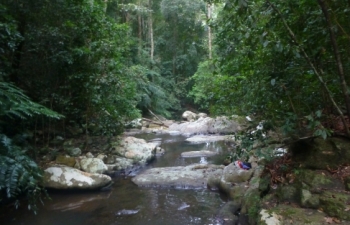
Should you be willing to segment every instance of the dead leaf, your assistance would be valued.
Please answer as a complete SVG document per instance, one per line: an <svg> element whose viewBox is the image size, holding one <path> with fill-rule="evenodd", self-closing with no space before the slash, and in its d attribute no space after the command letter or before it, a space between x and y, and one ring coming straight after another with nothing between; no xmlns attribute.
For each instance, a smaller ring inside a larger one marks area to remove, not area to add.
<svg viewBox="0 0 350 225"><path fill-rule="evenodd" d="M333 218L329 217L324 217L325 222L330 224L333 223Z"/></svg>
<svg viewBox="0 0 350 225"><path fill-rule="evenodd" d="M350 206L348 207L346 207L344 211L350 211Z"/></svg>
<svg viewBox="0 0 350 225"><path fill-rule="evenodd" d="M333 218L333 220L334 222L339 224L340 222L340 220L336 218Z"/></svg>

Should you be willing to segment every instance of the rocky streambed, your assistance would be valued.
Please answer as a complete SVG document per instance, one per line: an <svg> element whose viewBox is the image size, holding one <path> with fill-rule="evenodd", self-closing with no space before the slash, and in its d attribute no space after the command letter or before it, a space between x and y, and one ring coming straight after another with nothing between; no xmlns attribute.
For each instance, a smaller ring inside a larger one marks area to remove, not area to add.
<svg viewBox="0 0 350 225"><path fill-rule="evenodd" d="M230 118L225 117L211 118L188 113L188 121L182 123L164 122L160 125L143 125L142 129L131 131L124 136L106 139L93 137L83 142L89 146L88 152L80 150L88 148L76 140L64 140L64 154L56 156L54 161L47 159L44 185L49 188L76 191L74 192L50 192L54 202L46 201L38 218L22 212L20 217L15 213L6 219L4 224L67 224L67 217L73 217L68 224L240 224L325 224L333 223L350 224L350 168L349 141L341 138L333 138L326 140L314 137L292 142L288 149L278 149L286 143L272 134L267 134L272 140L268 146L258 142L254 144L255 150L250 152L249 162L253 166L248 170L244 170L232 163L226 166L222 165L224 159L237 143L233 134L247 128L247 121L243 118L234 116ZM96 190L89 193L85 190Z"/></svg>

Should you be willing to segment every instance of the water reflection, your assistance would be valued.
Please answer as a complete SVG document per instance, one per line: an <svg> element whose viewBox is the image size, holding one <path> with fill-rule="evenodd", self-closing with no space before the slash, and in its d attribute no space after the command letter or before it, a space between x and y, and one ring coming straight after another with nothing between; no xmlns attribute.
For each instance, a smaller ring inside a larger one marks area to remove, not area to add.
<svg viewBox="0 0 350 225"><path fill-rule="evenodd" d="M218 192L214 192L207 190L189 190L155 189L140 188L130 181L130 177L125 178L120 177L114 179L114 184L111 191L107 192L79 192L71 193L53 192L49 193L52 200L46 200L44 206L40 207L39 214L36 216L29 212L24 208L16 211L11 208L5 212L6 216L0 217L0 224L5 225L99 225L160 225L199 224L203 225L208 224L216 224L215 217L219 208L227 201ZM165 150L165 154L156 159L149 167L157 167L180 166L201 162L202 163L214 163L218 164L225 156L225 150L226 148L224 143L214 143L192 144L185 141L185 137L181 136L161 135L151 135L147 134L143 139L156 141L162 143L161 147ZM207 158L182 158L181 153L185 151L197 151L200 150L207 150L216 151L220 154Z"/></svg>

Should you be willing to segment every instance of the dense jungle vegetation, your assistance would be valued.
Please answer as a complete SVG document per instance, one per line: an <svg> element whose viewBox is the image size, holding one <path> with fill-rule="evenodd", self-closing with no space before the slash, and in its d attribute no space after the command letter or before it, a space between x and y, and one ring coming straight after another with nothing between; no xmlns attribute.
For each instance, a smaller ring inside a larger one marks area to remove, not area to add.
<svg viewBox="0 0 350 225"><path fill-rule="evenodd" d="M31 208L42 190L39 184L40 170L36 163L37 157L37 140L41 140L41 145L49 143L55 135L69 135L70 129L80 127L88 135L117 135L122 133L125 123L152 112L170 119L178 117L184 109L190 107L215 115L253 115L266 121L273 127L282 127L285 134L296 136L313 135L325 137L335 134L350 136L349 130L350 102L349 90L350 74L350 0L308 0L294 1L272 0L63 0L3 0L0 4L0 72L0 189L7 198L15 198L22 194L27 194Z"/></svg>

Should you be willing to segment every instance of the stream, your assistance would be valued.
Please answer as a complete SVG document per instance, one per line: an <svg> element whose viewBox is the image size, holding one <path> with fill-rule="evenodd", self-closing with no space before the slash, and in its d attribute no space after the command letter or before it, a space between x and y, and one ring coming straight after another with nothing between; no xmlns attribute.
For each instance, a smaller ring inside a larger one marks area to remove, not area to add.
<svg viewBox="0 0 350 225"><path fill-rule="evenodd" d="M216 217L220 209L227 201L226 197L217 192L206 189L202 190L170 189L166 188L162 189L142 188L137 186L131 181L131 177L145 169L156 167L182 166L194 163L206 163L221 164L223 159L227 154L227 146L222 142L194 144L185 141L186 137L182 136L173 136L166 134L139 134L134 137L145 139L147 141L154 139L161 141L161 146L165 151L164 155L159 156L146 167L132 173L125 177L117 177L113 178L114 183L111 191L77 192L65 192L49 191L50 200L46 199L43 205L39 204L39 208L37 216L23 207L17 210L12 206L1 213L0 220L0 224L5 225L109 225L172 225L199 224L203 225L215 224L219 224ZM218 152L218 155L208 158L183 158L180 156L182 152L197 150L209 150Z"/></svg>

